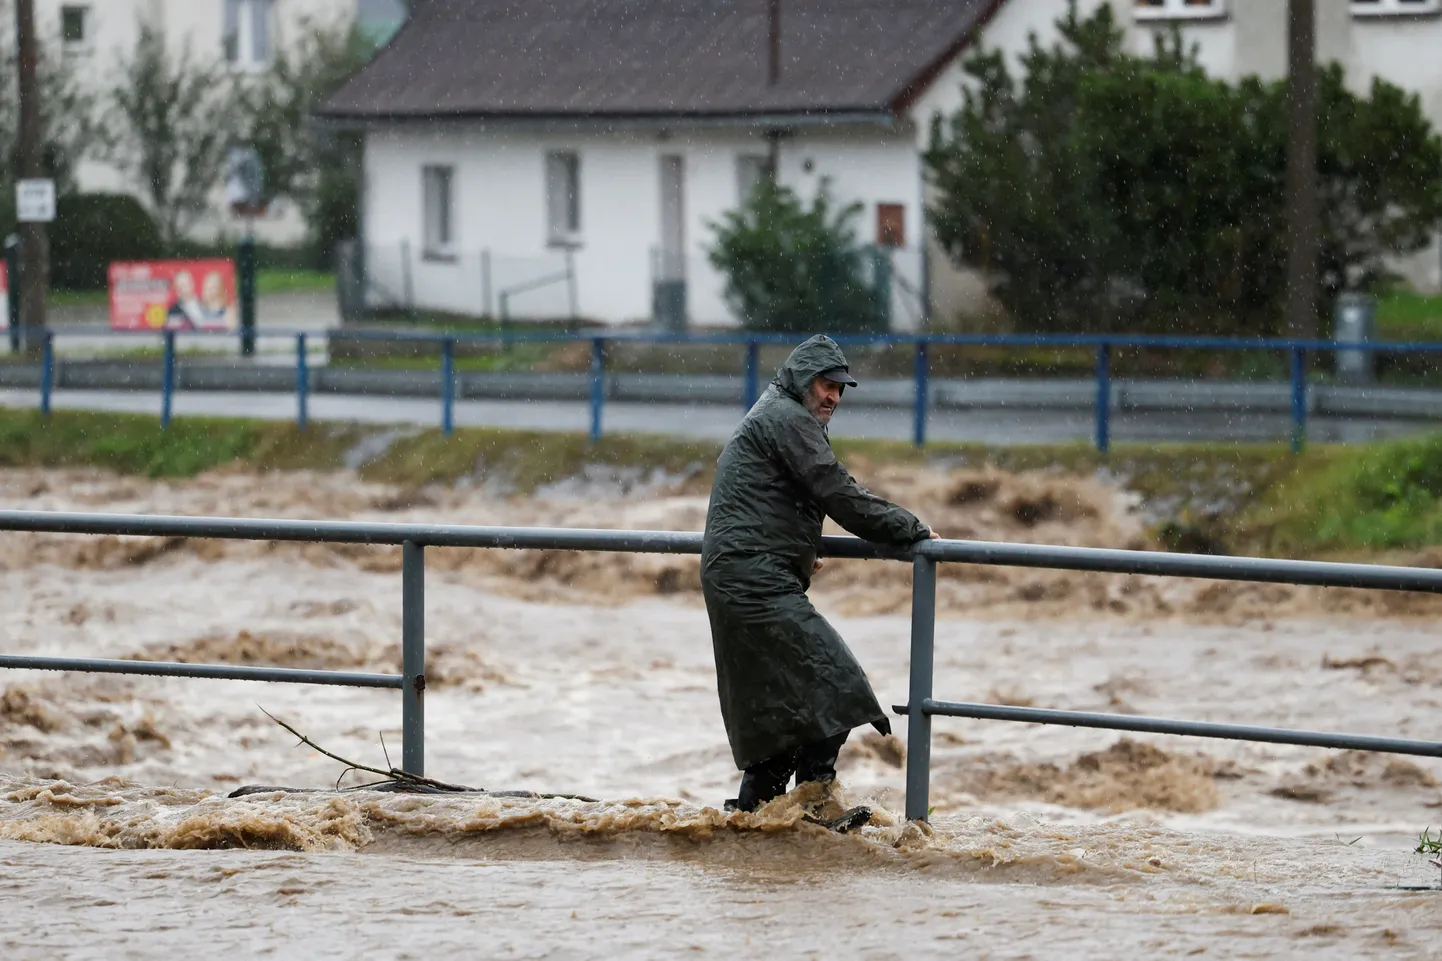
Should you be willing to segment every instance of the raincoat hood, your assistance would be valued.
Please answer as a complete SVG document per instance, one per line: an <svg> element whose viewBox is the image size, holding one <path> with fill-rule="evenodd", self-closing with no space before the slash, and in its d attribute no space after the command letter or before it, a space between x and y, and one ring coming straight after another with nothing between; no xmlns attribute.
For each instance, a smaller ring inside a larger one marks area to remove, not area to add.
<svg viewBox="0 0 1442 961"><path fill-rule="evenodd" d="M804 397L813 380L824 371L840 368L849 371L849 364L839 345L827 335L815 335L794 349L781 367L772 384L799 401Z"/></svg>

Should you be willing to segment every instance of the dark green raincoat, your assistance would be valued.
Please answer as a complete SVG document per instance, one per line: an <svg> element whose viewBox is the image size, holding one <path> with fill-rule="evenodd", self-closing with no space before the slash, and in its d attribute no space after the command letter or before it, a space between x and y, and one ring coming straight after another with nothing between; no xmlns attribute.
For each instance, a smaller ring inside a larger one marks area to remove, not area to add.
<svg viewBox="0 0 1442 961"><path fill-rule="evenodd" d="M814 609L806 595L826 515L857 536L889 545L909 545L930 535L928 529L911 513L863 489L836 459L824 426L803 406L802 397L817 374L848 364L836 342L818 335L798 346L729 440L719 458L706 524L700 575L712 630L721 709L735 762L740 769L869 723L884 729L888 722L857 660L834 628Z"/></svg>

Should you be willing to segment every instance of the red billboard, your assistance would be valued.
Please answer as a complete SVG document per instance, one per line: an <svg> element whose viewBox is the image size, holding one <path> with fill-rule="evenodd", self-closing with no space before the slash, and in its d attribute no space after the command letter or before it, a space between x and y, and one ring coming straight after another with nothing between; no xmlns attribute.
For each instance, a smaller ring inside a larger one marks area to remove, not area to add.
<svg viewBox="0 0 1442 961"><path fill-rule="evenodd" d="M234 263L225 259L176 261L116 262L109 266L110 327L114 330L194 330L225 331L237 329L238 319Z"/></svg>

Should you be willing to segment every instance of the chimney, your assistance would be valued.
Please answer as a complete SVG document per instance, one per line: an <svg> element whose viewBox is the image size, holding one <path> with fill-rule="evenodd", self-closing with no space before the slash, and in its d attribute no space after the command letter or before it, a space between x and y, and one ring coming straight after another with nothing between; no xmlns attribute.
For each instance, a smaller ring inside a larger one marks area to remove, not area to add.
<svg viewBox="0 0 1442 961"><path fill-rule="evenodd" d="M768 86L775 86L780 79L781 56L780 0L768 0L768 10L769 48L768 73Z"/></svg>

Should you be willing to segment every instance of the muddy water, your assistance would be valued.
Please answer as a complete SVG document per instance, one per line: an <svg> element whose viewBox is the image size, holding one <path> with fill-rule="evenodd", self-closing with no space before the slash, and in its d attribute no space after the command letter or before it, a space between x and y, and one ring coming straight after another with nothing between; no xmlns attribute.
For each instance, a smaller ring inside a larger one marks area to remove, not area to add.
<svg viewBox="0 0 1442 961"><path fill-rule="evenodd" d="M755 817L718 812L736 782L717 712L705 613L674 559L611 559L581 567L559 555L436 553L428 585L428 773L481 788L586 794L599 802L492 797L410 798L367 792L223 796L242 782L329 788L343 771L268 721L262 706L338 753L379 767L399 749L399 703L393 692L12 672L0 680L0 930L8 957L146 957L233 953L301 958L378 951L382 956L649 957L762 950L799 957L1116 957L1121 950L1210 955L1431 956L1437 943L1438 905L1437 870L1408 849L1417 830L1442 822L1442 765L1343 753L938 719L933 756L934 832L900 824L905 744L858 733L843 754L840 798L786 798ZM1032 603L1017 595L1035 581L964 581L978 609L955 602L937 628L937 693L946 697L1434 737L1442 681L1433 621L1367 605L1316 607L1300 592L1273 601L1270 619L1249 618L1223 594L1213 607L1097 604L1091 587ZM0 649L16 652L395 670L400 582L390 553L7 536L0 544ZM688 490L558 491L550 502L505 502L483 492L398 492L327 476L256 479L222 474L184 485L149 484L89 474L1 473L7 505L153 511L510 520L561 514L570 523L690 527L697 494ZM818 578L818 601L849 639L886 704L904 700L908 628L904 613L887 612L906 570L836 566ZM1028 528L1039 538L1110 543L1143 536L1114 493L1099 489ZM936 516L1013 537L1018 513L1004 486L979 500L945 477L931 478ZM880 813L857 837L830 836L799 820L804 804L873 803ZM1150 583L1110 597L1196 597L1200 587ZM1041 479L1015 483L1030 498Z"/></svg>

